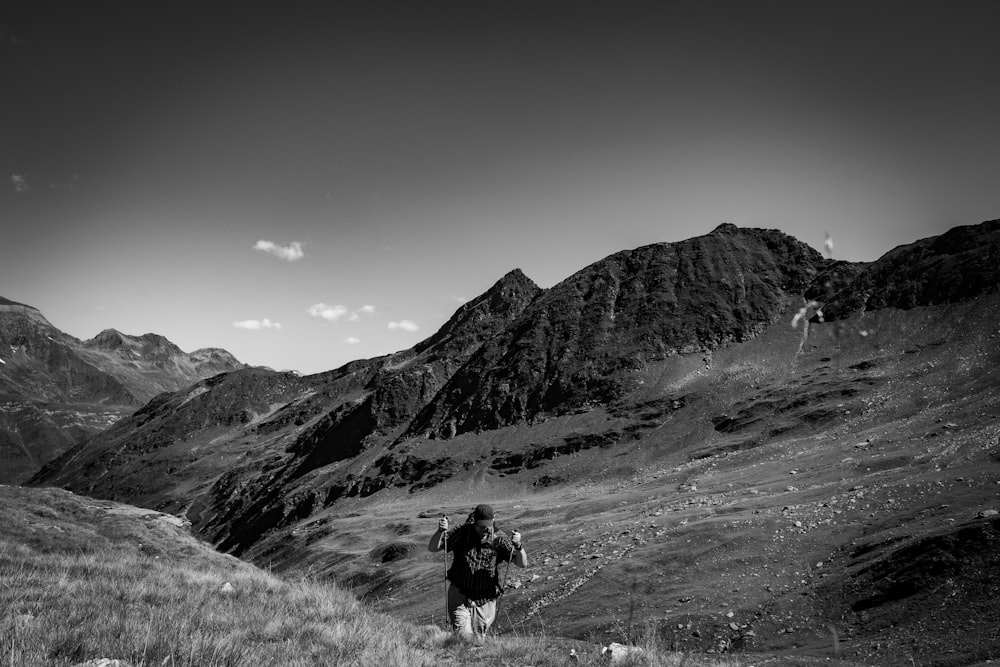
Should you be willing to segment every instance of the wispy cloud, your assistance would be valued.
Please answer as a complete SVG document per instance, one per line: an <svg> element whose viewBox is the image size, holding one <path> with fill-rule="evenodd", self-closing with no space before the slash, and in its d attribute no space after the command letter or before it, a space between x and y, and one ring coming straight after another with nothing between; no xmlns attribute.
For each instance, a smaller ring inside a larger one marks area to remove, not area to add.
<svg viewBox="0 0 1000 667"><path fill-rule="evenodd" d="M361 342L359 338L353 337L349 337L345 339L344 338L344 342L352 345L357 344Z"/></svg>
<svg viewBox="0 0 1000 667"><path fill-rule="evenodd" d="M369 315L375 313L375 306L371 305L364 305L356 311L352 312L348 317L349 321L354 322L359 320L362 314Z"/></svg>
<svg viewBox="0 0 1000 667"><path fill-rule="evenodd" d="M22 174L18 174L11 174L10 179L14 187L16 192L25 192L31 189L30 185L27 182L26 177Z"/></svg>
<svg viewBox="0 0 1000 667"><path fill-rule="evenodd" d="M409 320L404 320L397 322L388 322L388 328L393 330L400 329L411 332L416 331L420 328L413 322Z"/></svg>
<svg viewBox="0 0 1000 667"><path fill-rule="evenodd" d="M260 320L252 319L234 322L233 323L233 327L250 330L273 329L279 330L283 328L279 322L273 322L266 318Z"/></svg>
<svg viewBox="0 0 1000 667"><path fill-rule="evenodd" d="M342 305L330 305L320 302L309 307L307 312L311 315L332 322L336 321L347 313L348 309Z"/></svg>
<svg viewBox="0 0 1000 667"><path fill-rule="evenodd" d="M281 246L271 241L265 240L258 240L253 247L256 250L266 252L289 262L293 262L303 258L304 254L301 243L297 241L293 241L287 246Z"/></svg>

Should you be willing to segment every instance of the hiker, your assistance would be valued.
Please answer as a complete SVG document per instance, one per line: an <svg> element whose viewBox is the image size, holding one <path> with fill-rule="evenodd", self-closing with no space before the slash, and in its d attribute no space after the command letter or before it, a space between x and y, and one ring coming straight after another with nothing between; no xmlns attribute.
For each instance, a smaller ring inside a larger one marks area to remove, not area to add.
<svg viewBox="0 0 1000 667"><path fill-rule="evenodd" d="M527 567L528 561L519 532L515 530L509 537L495 529L494 512L491 506L480 503L470 515L466 523L449 528L448 518L443 516L427 547L432 553L446 549L454 554L452 564L448 571L447 608L451 627L462 639L471 640L475 635L484 636L496 618L498 599L503 593L499 578L499 565L504 562L513 563L521 568Z"/></svg>

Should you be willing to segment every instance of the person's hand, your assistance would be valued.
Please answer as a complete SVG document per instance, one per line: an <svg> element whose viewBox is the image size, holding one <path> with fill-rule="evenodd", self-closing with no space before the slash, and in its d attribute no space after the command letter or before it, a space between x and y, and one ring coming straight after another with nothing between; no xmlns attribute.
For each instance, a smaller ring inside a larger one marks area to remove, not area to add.
<svg viewBox="0 0 1000 667"><path fill-rule="evenodd" d="M520 532L514 529L511 536L511 540L515 549L519 551L522 547L522 538Z"/></svg>
<svg viewBox="0 0 1000 667"><path fill-rule="evenodd" d="M443 516L439 521L438 530L442 532L447 532L449 525L449 521L447 516Z"/></svg>

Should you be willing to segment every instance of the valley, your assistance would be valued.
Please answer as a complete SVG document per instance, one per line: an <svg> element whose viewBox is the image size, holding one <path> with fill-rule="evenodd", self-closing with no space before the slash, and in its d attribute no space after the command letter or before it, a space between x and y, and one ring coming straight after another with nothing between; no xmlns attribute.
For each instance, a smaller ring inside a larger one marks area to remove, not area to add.
<svg viewBox="0 0 1000 667"><path fill-rule="evenodd" d="M1000 344L996 257L1000 257L1000 222L992 221L898 248L868 266L834 262L781 233L722 226L705 237L617 253L542 291L517 270L459 310L440 332L413 348L307 377L257 368L225 373L157 397L128 417L49 463L31 481L179 515L215 547L274 572L333 579L376 607L417 623L441 624L444 604L443 556L426 552L426 541L441 514L459 521L479 501L495 505L501 530L521 530L533 565L511 572L498 626L500 631L622 642L653 632L674 651L757 652L781 663L828 658L867 664L969 665L1000 656L995 572L1000 563Z"/></svg>

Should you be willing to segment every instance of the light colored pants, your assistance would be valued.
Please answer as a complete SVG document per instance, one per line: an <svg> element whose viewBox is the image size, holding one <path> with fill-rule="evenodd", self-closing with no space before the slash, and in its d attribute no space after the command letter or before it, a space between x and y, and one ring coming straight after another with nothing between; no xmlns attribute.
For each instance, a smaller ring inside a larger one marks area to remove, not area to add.
<svg viewBox="0 0 1000 667"><path fill-rule="evenodd" d="M496 618L496 599L476 603L466 597L454 584L450 584L448 590L448 615L453 631L466 640L472 639L476 635L485 635Z"/></svg>

